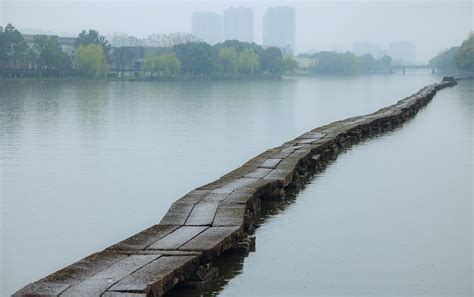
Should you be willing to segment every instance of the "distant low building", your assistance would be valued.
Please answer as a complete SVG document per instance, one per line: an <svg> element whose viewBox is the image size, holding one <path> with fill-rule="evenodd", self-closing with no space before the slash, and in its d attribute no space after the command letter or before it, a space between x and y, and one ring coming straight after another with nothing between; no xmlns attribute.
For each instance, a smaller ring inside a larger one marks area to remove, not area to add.
<svg viewBox="0 0 474 297"><path fill-rule="evenodd" d="M394 61L402 63L411 64L415 64L416 62L416 45L412 43L404 41L399 41L401 42L396 42L390 43L389 48L389 54L392 58Z"/></svg>
<svg viewBox="0 0 474 297"><path fill-rule="evenodd" d="M64 51L70 54L74 52L74 45L77 39L78 38L72 37L62 37L54 35L45 35L47 36L54 37L58 38L58 41ZM36 34L22 34L23 38L29 47L33 46L35 36L39 36Z"/></svg>
<svg viewBox="0 0 474 297"><path fill-rule="evenodd" d="M317 66L318 62L317 58L308 58L304 57L304 58L299 57L295 58L295 59L298 65L298 68L303 69L309 69L313 67Z"/></svg>

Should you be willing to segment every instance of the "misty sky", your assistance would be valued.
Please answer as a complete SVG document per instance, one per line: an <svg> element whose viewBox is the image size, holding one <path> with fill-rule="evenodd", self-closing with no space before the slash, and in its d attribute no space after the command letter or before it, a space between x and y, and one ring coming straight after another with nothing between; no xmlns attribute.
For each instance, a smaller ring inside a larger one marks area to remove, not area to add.
<svg viewBox="0 0 474 297"><path fill-rule="evenodd" d="M215 1L211 2L205 1L166 1L82 0L45 1L39 0L0 0L0 24L12 23L18 28L26 28L57 32L75 36L82 29L95 28L105 35L115 32L121 32L143 37L156 33L191 32L191 14L196 11L220 12L230 6L242 6L254 8L254 33L256 43L262 43L262 17L268 7L275 6L291 6L296 8L296 52L303 52L311 49L320 50L342 49L351 51L352 41L371 41L386 49L391 41L410 41L417 45L417 59L423 63L442 50L454 45L459 45L473 28L473 6L471 1L423 1L419 2L395 1L347 1L343 2L321 1L290 2L286 1Z"/></svg>

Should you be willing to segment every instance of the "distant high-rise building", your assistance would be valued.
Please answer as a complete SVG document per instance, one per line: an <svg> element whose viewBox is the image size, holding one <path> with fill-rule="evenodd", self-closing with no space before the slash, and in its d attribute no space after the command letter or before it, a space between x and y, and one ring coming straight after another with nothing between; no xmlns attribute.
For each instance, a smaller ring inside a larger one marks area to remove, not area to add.
<svg viewBox="0 0 474 297"><path fill-rule="evenodd" d="M286 49L289 49L294 52L295 48L295 9L291 7L272 7L267 10L263 18L263 46L274 46Z"/></svg>
<svg viewBox="0 0 474 297"><path fill-rule="evenodd" d="M412 43L404 41L400 42L396 42L390 43L389 48L389 54L392 58L394 61L398 61L404 63L410 63L408 64L416 63L416 45Z"/></svg>
<svg viewBox="0 0 474 297"><path fill-rule="evenodd" d="M192 33L204 41L210 44L214 44L223 41L223 20L221 15L215 13L207 12L197 12L192 14Z"/></svg>
<svg viewBox="0 0 474 297"><path fill-rule="evenodd" d="M237 40L247 42L253 42L253 10L250 8L246 8L242 7L236 8L231 7L224 11L224 38L227 40Z"/></svg>
<svg viewBox="0 0 474 297"><path fill-rule="evenodd" d="M377 45L369 42L353 42L352 47L352 52L357 55L359 56L367 54L371 54L374 58L378 58L384 55L384 51Z"/></svg>

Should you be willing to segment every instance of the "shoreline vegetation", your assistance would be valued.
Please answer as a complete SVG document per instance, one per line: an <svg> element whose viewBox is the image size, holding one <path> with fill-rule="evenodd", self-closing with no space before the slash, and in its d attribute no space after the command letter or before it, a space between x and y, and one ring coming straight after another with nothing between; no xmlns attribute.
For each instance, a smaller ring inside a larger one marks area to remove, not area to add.
<svg viewBox="0 0 474 297"><path fill-rule="evenodd" d="M391 74L396 66L389 55L375 58L370 54L358 56L349 51L342 53L330 51L322 51L309 54L299 54L296 58L277 47L266 47L253 43L229 40L212 45L200 41L194 35L183 33L176 33L165 36L166 42L143 46L117 46L128 43L114 41L116 46L111 45L107 39L95 30L83 31L75 38L62 38L50 35L22 35L13 25L9 24L0 28L0 80L89 80L112 81L161 81L194 80L236 80L279 79L284 76L346 76L380 74ZM459 47L453 47L430 60L429 66L443 73L472 75L474 62L474 36L472 32Z"/></svg>
<svg viewBox="0 0 474 297"><path fill-rule="evenodd" d="M436 56L431 59L428 64L443 73L456 73L465 76L472 77L474 74L474 32L471 32L466 40L463 41L461 45L452 47L443 51Z"/></svg>

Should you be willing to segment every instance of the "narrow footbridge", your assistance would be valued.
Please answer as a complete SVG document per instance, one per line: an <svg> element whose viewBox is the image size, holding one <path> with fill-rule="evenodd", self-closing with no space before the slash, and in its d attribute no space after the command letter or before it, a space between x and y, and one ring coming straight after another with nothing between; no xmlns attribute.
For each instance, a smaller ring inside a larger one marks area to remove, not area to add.
<svg viewBox="0 0 474 297"><path fill-rule="evenodd" d="M204 280L212 269L212 262L224 252L229 250L242 251L248 250L252 242L248 235L249 229L258 216L261 199L270 199L284 196L288 189L300 186L307 179L309 172L317 172L337 156L340 151L360 141L396 127L412 117L431 100L438 90L455 85L456 81L451 78L446 78L441 82L426 86L416 93L369 115L359 116L336 122L314 129L278 147L269 149L213 182L193 190L172 204L167 213L159 223L135 235L26 286L14 294L14 296L102 296L106 297L147 296L161 296L179 283Z"/></svg>

